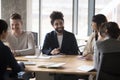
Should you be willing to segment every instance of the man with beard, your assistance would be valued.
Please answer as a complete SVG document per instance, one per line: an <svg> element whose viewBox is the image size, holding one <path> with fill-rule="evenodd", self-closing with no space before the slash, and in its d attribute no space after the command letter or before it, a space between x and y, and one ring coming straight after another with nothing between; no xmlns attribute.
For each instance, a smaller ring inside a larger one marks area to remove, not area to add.
<svg viewBox="0 0 120 80"><path fill-rule="evenodd" d="M62 54L71 55L77 55L78 53L78 47L76 39L73 33L67 32L69 31L64 30L64 21L63 17L64 17L62 13L58 11L53 11L50 16L51 22L52 25L55 30L50 32L49 34L48 32L45 38L42 50L43 54L52 55Z"/></svg>
<svg viewBox="0 0 120 80"><path fill-rule="evenodd" d="M67 32L69 31L64 30L64 21L63 17L64 17L62 13L58 11L53 11L50 16L51 22L51 24L55 30L50 32L49 34L48 32L45 38L42 50L43 54L52 55L62 54L69 55L77 55L78 53L78 47L76 39L73 33ZM54 76L54 80L69 80L67 79L72 80L78 80L78 77L76 75L70 74L72 75L68 74L55 74Z"/></svg>

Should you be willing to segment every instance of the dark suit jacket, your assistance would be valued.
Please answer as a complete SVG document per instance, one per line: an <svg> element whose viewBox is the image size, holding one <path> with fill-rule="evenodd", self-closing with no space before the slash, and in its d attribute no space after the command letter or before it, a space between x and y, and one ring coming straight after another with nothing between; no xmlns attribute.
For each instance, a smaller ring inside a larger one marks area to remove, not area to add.
<svg viewBox="0 0 120 80"><path fill-rule="evenodd" d="M11 68L12 68L13 73L17 73L17 72L21 71L21 69L17 62L12 54L10 49L6 46L4 45L2 41L0 41L0 80L4 80L4 78L3 78L5 73L8 66Z"/></svg>
<svg viewBox="0 0 120 80"><path fill-rule="evenodd" d="M60 52L61 53L69 55L74 55L78 54L78 47L76 39L73 33L72 33L65 31L63 33L63 39L61 47ZM59 46L57 38L57 35L55 31L51 31L53 32L48 33L45 38L42 50L43 54L51 55L51 53L50 53L54 48L58 48Z"/></svg>

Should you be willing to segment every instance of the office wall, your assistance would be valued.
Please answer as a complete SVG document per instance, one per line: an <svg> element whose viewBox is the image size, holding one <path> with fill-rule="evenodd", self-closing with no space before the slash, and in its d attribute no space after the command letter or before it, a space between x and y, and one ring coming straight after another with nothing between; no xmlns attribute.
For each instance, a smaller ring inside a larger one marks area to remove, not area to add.
<svg viewBox="0 0 120 80"><path fill-rule="evenodd" d="M23 21L23 27L24 25L23 29L26 29L26 15L27 13L26 8L26 4L27 0L1 0L1 18L7 21L9 25L9 19L11 14L16 12L20 14L21 14Z"/></svg>

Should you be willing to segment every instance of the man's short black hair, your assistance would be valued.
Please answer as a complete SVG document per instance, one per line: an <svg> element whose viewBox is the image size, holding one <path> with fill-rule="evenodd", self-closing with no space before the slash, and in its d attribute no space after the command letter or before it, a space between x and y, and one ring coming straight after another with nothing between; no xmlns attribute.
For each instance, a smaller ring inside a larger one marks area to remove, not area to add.
<svg viewBox="0 0 120 80"><path fill-rule="evenodd" d="M62 12L57 11L53 11L50 16L52 26L53 24L56 19L60 19L64 21L63 17L64 17Z"/></svg>

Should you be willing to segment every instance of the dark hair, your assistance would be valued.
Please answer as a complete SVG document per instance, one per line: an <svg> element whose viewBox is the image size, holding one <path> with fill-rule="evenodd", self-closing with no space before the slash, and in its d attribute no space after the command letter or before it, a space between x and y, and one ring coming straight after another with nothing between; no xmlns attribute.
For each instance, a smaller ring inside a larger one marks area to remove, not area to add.
<svg viewBox="0 0 120 80"><path fill-rule="evenodd" d="M107 19L105 15L101 14L96 14L98 15L94 15L92 19L92 21L96 23L97 24L97 28L99 31L99 27L103 24L101 23L107 22Z"/></svg>
<svg viewBox="0 0 120 80"><path fill-rule="evenodd" d="M62 13L58 11L53 11L50 16L52 26L53 24L56 19L60 19L64 21L63 17L64 17Z"/></svg>
<svg viewBox="0 0 120 80"><path fill-rule="evenodd" d="M0 36L4 30L6 32L8 28L8 24L6 23L7 22L1 19L0 20Z"/></svg>
<svg viewBox="0 0 120 80"><path fill-rule="evenodd" d="M101 37L103 33L104 34L106 31L107 29L108 36L111 38L117 39L118 38L120 34L120 30L118 24L115 22L107 22L103 24L102 23L102 27L101 25L99 32L100 30L100 33Z"/></svg>
<svg viewBox="0 0 120 80"><path fill-rule="evenodd" d="M13 19L20 19L21 20L22 19L20 14L16 13L15 13L13 14L12 14L10 18Z"/></svg>

